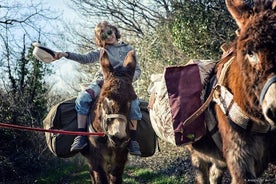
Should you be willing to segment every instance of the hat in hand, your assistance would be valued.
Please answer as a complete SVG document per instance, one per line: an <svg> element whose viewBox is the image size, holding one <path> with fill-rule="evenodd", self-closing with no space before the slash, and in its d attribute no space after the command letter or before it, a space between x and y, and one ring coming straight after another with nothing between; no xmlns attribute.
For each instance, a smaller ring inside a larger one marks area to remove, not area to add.
<svg viewBox="0 0 276 184"><path fill-rule="evenodd" d="M55 56L55 51L52 50L46 47L42 46L37 42L36 42L32 44L34 47L33 54L37 60L38 59L40 61L47 63L49 63L53 61Z"/></svg>

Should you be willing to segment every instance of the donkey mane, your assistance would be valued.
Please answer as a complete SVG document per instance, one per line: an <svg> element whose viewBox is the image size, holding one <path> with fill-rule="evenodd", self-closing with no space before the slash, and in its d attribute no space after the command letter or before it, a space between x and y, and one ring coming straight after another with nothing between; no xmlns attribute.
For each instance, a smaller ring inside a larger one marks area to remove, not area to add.
<svg viewBox="0 0 276 184"><path fill-rule="evenodd" d="M102 101L102 98L108 98L111 100L115 100L120 102L124 102L129 100L130 99L134 99L137 97L132 85L132 82L128 76L126 76L114 77L114 74L112 72L107 78L104 83L103 85L103 89L104 89L99 97L99 101Z"/></svg>

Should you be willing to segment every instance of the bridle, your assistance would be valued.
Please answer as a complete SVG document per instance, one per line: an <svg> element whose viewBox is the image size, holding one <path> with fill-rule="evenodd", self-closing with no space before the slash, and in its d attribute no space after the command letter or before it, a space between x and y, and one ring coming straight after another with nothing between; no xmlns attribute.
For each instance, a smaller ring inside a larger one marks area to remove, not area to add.
<svg viewBox="0 0 276 184"><path fill-rule="evenodd" d="M103 114L103 119L101 121L101 125L103 129L105 134L108 138L108 139L113 146L115 146L118 144L110 137L112 136L108 133L107 126L108 128L107 123L110 119L120 119L124 121L122 122L126 122L128 123L129 121L125 115L121 114L105 114L104 116ZM127 140L123 139L125 140L121 142L120 147L123 147L127 145L130 139L125 139Z"/></svg>
<svg viewBox="0 0 276 184"><path fill-rule="evenodd" d="M109 119L113 119L116 118L124 120L122 121L127 121L127 119L125 115L119 114L105 114L103 118L104 120L105 121Z"/></svg>

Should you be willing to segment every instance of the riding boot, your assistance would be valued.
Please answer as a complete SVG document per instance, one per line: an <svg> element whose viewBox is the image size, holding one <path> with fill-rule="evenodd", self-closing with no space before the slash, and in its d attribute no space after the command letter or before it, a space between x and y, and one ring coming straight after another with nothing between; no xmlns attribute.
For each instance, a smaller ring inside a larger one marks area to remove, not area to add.
<svg viewBox="0 0 276 184"><path fill-rule="evenodd" d="M136 139L136 130L130 130L130 137L131 139L129 145L128 144L129 153L133 155L140 156L141 156L140 148L139 144Z"/></svg>
<svg viewBox="0 0 276 184"><path fill-rule="evenodd" d="M88 140L87 136L85 136L79 135L74 138L74 142L72 143L70 151L72 152L76 152L80 151L85 148L88 144ZM78 127L85 127L86 125L87 117L86 115L82 115L78 114L77 118L78 123ZM86 130L86 128L78 128L78 131L83 132L87 131Z"/></svg>

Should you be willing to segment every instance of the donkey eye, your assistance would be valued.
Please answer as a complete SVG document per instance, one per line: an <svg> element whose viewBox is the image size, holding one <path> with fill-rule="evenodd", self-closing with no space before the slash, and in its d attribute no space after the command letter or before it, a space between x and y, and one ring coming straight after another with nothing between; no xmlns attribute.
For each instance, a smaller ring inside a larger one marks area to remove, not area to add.
<svg viewBox="0 0 276 184"><path fill-rule="evenodd" d="M252 51L248 51L247 55L245 56L248 58L249 62L252 62L250 63L255 64L259 62L259 59L258 54Z"/></svg>

